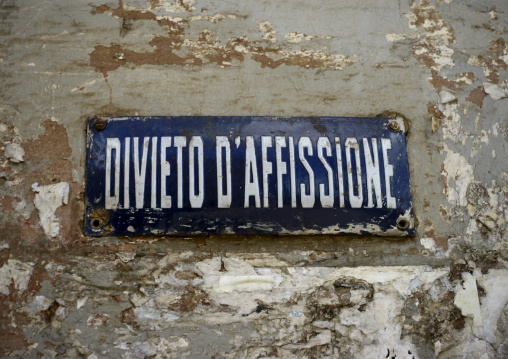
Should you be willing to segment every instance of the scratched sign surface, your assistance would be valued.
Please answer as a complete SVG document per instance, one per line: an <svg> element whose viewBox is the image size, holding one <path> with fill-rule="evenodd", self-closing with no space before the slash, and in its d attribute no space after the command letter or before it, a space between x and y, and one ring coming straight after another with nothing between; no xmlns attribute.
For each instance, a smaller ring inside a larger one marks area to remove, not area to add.
<svg viewBox="0 0 508 359"><path fill-rule="evenodd" d="M414 235L414 224L410 192L404 121L399 118L374 118L302 117L288 118L266 117L96 117L88 122L85 232L90 235L175 234L195 233L284 234L337 234Z"/></svg>

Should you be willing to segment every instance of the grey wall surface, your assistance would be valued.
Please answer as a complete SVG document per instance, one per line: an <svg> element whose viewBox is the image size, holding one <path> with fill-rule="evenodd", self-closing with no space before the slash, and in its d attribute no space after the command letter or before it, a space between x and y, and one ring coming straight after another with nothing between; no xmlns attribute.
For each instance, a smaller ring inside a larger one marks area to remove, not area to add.
<svg viewBox="0 0 508 359"><path fill-rule="evenodd" d="M508 150L508 1L485 2L450 0L386 1L324 1L80 0L0 0L0 357L8 358L506 358L508 354L508 234ZM83 235L86 133L86 119L96 115L129 116L179 115L368 116L396 113L408 119L407 142L417 236L408 238L341 236L291 236L87 237Z"/></svg>

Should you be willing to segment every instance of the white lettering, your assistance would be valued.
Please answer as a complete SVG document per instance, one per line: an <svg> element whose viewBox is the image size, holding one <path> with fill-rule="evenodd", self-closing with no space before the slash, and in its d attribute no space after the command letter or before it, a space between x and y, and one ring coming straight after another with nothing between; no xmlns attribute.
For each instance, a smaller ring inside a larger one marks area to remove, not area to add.
<svg viewBox="0 0 508 359"><path fill-rule="evenodd" d="M277 181L278 203L278 208L283 208L283 175L287 174L287 167L286 162L282 161L281 147L286 147L286 141L285 137L278 136L277 135L275 139L276 143L276 157L277 177Z"/></svg>
<svg viewBox="0 0 508 359"><path fill-rule="evenodd" d="M295 153L294 142L293 137L289 137L289 144L290 166L290 170L291 192L291 205L292 209L297 207L296 185L295 164Z"/></svg>
<svg viewBox="0 0 508 359"><path fill-rule="evenodd" d="M231 170L231 155L230 142L226 136L216 136L216 151L217 173L218 202L218 208L229 208L231 204L232 200ZM222 147L225 149L226 161L226 194L224 194L223 189Z"/></svg>
<svg viewBox="0 0 508 359"><path fill-rule="evenodd" d="M389 153L393 146L390 138L346 138L342 145L340 137L335 137L335 152L330 138L323 136L318 138L315 145L309 136L298 138L281 136L260 136L258 144L253 136L245 136L245 174L244 207L268 208L275 205L275 184L277 189L277 208L284 208L284 200L288 206L290 191L291 207L314 208L318 196L322 208L345 207L346 203L353 208L397 208L397 200L392 194L394 167L390 162ZM130 208L168 208L189 206L193 208L202 208L205 202L205 164L208 171L212 169L205 161L205 149L202 136L183 136L167 137L132 137L118 138L106 138L105 209ZM232 149L233 140L226 136L216 136L217 208L230 208L233 202ZM184 202L187 168L184 159L184 147L189 147L188 202ZM258 173L256 151L260 151L262 167ZM151 184L147 183L147 166L151 166ZM175 158L176 168L170 164L169 158ZM302 167L295 162L296 150ZM150 186L150 206L148 202L147 186ZM133 171L134 190L131 187L131 171ZM168 188L168 183L175 183L176 188ZM241 144L240 137L236 137L235 144ZM337 174L332 165L336 159ZM340 198L335 202L336 190ZM132 189L136 199L130 197ZM170 148L176 148L175 152L171 152ZM173 167L173 177L169 178ZM314 157L314 144L317 152ZM324 168L326 179L322 176ZM172 203L173 196L177 202Z"/></svg>
<svg viewBox="0 0 508 359"><path fill-rule="evenodd" d="M134 136L134 148L135 184L135 192L136 208L143 208L144 202L144 196L145 184L147 161L147 157L149 142L149 137L144 137L141 167L139 161L139 138Z"/></svg>
<svg viewBox="0 0 508 359"><path fill-rule="evenodd" d="M332 154L330 140L326 137L320 137L317 143L317 147L318 157L325 168L327 172L328 184L328 195L325 195L325 184L319 184L320 197L320 201L323 208L332 208L334 203L333 175L333 172L330 166L325 159L323 155L323 149L326 149L326 156L330 157Z"/></svg>
<svg viewBox="0 0 508 359"><path fill-rule="evenodd" d="M105 179L106 183L105 192L105 209L115 209L118 207L119 199L120 175L120 140L117 138L107 138L106 163L106 177ZM114 195L111 195L111 171L112 151L115 150L114 175Z"/></svg>
<svg viewBox="0 0 508 359"><path fill-rule="evenodd" d="M314 174L311 167L305 157L304 153L304 149L307 148L308 155L311 156L313 155L312 143L309 137L301 137L299 141L299 158L301 162L307 171L309 178L309 193L307 196L305 189L305 183L300 183L301 197L302 208L313 208L315 201L315 193Z"/></svg>
<svg viewBox="0 0 508 359"><path fill-rule="evenodd" d="M177 204L178 208L183 208L183 172L182 155L182 151L183 147L186 147L186 137L180 136L174 136L174 145L177 149Z"/></svg>
<svg viewBox="0 0 508 359"><path fill-rule="evenodd" d="M189 198L192 208L201 208L204 198L204 172L203 149L203 142L201 136L193 136L190 141L189 146ZM196 188L195 183L195 149L197 149L198 157L198 194L195 193Z"/></svg>
<svg viewBox="0 0 508 359"><path fill-rule="evenodd" d="M263 207L268 209L269 205L268 196L269 195L268 186L268 175L273 173L273 167L272 163L267 161L267 148L272 146L272 138L268 136L261 136L262 150L262 163L263 179L262 177L263 183Z"/></svg>
<svg viewBox="0 0 508 359"><path fill-rule="evenodd" d="M246 154L245 177L245 188L244 207L249 209L249 202L250 196L255 196L255 204L256 208L260 208L260 198L259 183L257 169L256 157L255 152L254 141L253 136L246 136ZM251 171L252 173L252 183L251 180Z"/></svg>
<svg viewBox="0 0 508 359"><path fill-rule="evenodd" d="M166 177L170 176L170 165L166 158L166 154L167 148L171 146L171 137L161 137L161 155L160 159L161 169L161 208L171 208L171 196L167 196L166 181Z"/></svg>
<svg viewBox="0 0 508 359"><path fill-rule="evenodd" d="M360 208L363 202L363 193L361 177L360 152L359 145L356 138L347 138L345 143L347 164L348 179L349 201L352 208ZM351 160L351 150L354 150L355 154L356 172L356 180L357 184L358 185L354 186L353 181L353 172ZM354 193L355 187L358 193L356 196Z"/></svg>
<svg viewBox="0 0 508 359"><path fill-rule="evenodd" d="M390 139L383 138L381 139L383 158L385 172L386 194L387 204L387 208L396 209L396 199L391 196L391 188L390 184L391 180L390 179L393 175L393 165L388 163L388 156L387 151L391 149L391 143Z"/></svg>
<svg viewBox="0 0 508 359"><path fill-rule="evenodd" d="M375 138L371 138L373 151L373 156L371 156L370 148L367 138L363 138L364 156L365 156L366 168L367 187L368 195L368 201L367 208L374 208L373 199L373 192L375 192L377 208L381 208L382 206L381 182L380 177L379 159L378 154L377 141Z"/></svg>
<svg viewBox="0 0 508 359"><path fill-rule="evenodd" d="M157 192L157 186L156 188L157 179L156 174L157 176L157 144L158 138L156 137L152 137L152 150L151 157L152 155L151 162L152 166L151 171L152 174L151 179L152 179L151 184L151 208L156 208L157 200L156 196Z"/></svg>
<svg viewBox="0 0 508 359"><path fill-rule="evenodd" d="M342 158L340 144L340 139L339 137L335 137L336 150L337 162L337 169L339 188L339 196L340 208L344 208L345 205L344 200L344 179L343 175Z"/></svg>
<svg viewBox="0 0 508 359"><path fill-rule="evenodd" d="M129 186L130 178L130 137L125 137L124 156L124 207L125 209L130 208Z"/></svg>

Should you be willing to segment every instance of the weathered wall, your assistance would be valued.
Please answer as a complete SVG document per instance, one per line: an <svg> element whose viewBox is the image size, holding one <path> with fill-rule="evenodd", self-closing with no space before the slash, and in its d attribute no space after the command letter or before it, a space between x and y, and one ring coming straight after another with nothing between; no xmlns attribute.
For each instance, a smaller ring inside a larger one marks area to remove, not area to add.
<svg viewBox="0 0 508 359"><path fill-rule="evenodd" d="M109 0L1 0L0 5L1 66L0 113L0 356L7 358L170 358L177 357L200 358L506 358L508 354L507 182L508 98L508 2L501 0L486 2L449 0L385 1L327 1ZM409 120L408 151L417 236L403 239L329 236L287 237L90 238L83 236L85 121L91 115L179 115L374 116L387 111L402 114Z"/></svg>

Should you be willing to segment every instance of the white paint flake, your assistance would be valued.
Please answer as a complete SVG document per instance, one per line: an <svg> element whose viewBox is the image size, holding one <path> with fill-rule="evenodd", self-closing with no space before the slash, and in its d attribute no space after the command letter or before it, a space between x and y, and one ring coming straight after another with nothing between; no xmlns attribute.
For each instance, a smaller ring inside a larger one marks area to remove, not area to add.
<svg viewBox="0 0 508 359"><path fill-rule="evenodd" d="M167 0L159 0L152 6L150 6L150 10L156 9L160 9L167 12L174 13L185 12L189 11L191 12L195 10L194 6L197 0L183 0L179 1ZM132 6L124 5L124 8L128 8L134 10L139 10Z"/></svg>
<svg viewBox="0 0 508 359"><path fill-rule="evenodd" d="M441 103L446 104L454 101L458 99L457 98L456 95L448 91L442 90L439 94L441 101Z"/></svg>
<svg viewBox="0 0 508 359"><path fill-rule="evenodd" d="M421 238L420 241L421 245L426 249L432 252L435 252L436 250L436 243L434 239L432 238Z"/></svg>
<svg viewBox="0 0 508 359"><path fill-rule="evenodd" d="M77 309L79 309L84 306L89 297L87 296L77 299L76 306Z"/></svg>
<svg viewBox="0 0 508 359"><path fill-rule="evenodd" d="M475 278L469 273L465 272L461 274L464 281L463 288L458 288L455 298L454 303L461 311L464 316L473 318L473 327L483 327L482 314L480 308L480 306L476 282Z"/></svg>
<svg viewBox="0 0 508 359"><path fill-rule="evenodd" d="M19 163L24 161L23 158L25 154L25 152L23 148L18 144L14 143L8 143L5 145L4 152L4 156L12 162L15 163Z"/></svg>
<svg viewBox="0 0 508 359"><path fill-rule="evenodd" d="M276 285L276 281L274 276L260 275L255 276L224 276L220 277L218 286L217 290L222 292L243 291L248 292L262 290L270 290Z"/></svg>
<svg viewBox="0 0 508 359"><path fill-rule="evenodd" d="M404 40L407 38L406 34L402 34L390 33L391 34L386 34L385 37L388 42L396 42Z"/></svg>
<svg viewBox="0 0 508 359"><path fill-rule="evenodd" d="M291 32L286 34L285 33L285 38L288 43L292 43L296 44L301 42L304 39L308 41L310 41L313 37L309 35L306 35L302 33L296 32Z"/></svg>
<svg viewBox="0 0 508 359"><path fill-rule="evenodd" d="M483 321L483 327L479 328L474 328L475 335L491 343L497 343L497 337L501 335L498 331L498 321L505 307L508 303L508 270L504 269L490 269L488 273L478 278L478 283L485 289L486 297L482 298L481 309L481 314Z"/></svg>
<svg viewBox="0 0 508 359"><path fill-rule="evenodd" d="M495 100L499 100L508 97L508 87L507 89L506 84L507 80L500 85L495 84L488 82L484 82L483 85L485 92L489 95Z"/></svg>
<svg viewBox="0 0 508 359"><path fill-rule="evenodd" d="M291 344L286 345L281 348L285 349L306 349L311 348L317 346L329 344L331 341L331 331L329 330L323 330L314 337L310 338L307 342L303 343Z"/></svg>
<svg viewBox="0 0 508 359"><path fill-rule="evenodd" d="M23 291L27 290L29 281L32 274L33 269L31 264L27 263L14 259L8 259L6 263L0 268L0 293L6 295L10 295L10 287L13 282L14 288L19 291Z"/></svg>
<svg viewBox="0 0 508 359"><path fill-rule="evenodd" d="M33 192L36 192L34 203L38 211L41 225L42 226L47 237L57 237L60 229L60 222L55 213L58 208L63 205L68 203L69 189L69 184L66 182L59 182L61 183L43 186L39 186L37 182L32 185Z"/></svg>
<svg viewBox="0 0 508 359"><path fill-rule="evenodd" d="M269 21L265 21L257 24L257 28L264 33L262 36L262 38L271 42L272 43L276 43L277 41L276 32L272 29L272 25Z"/></svg>
<svg viewBox="0 0 508 359"><path fill-rule="evenodd" d="M411 11L405 15L408 19L409 28L418 31L417 38L421 39L413 44L413 52L415 57L422 61L428 67L437 71L441 70L446 66L452 67L455 65L452 57L454 53L453 49L449 47L454 41L453 29L449 28L441 15L433 5L425 1L418 2L414 1L411 6ZM389 36L387 40L399 41L399 37Z"/></svg>
<svg viewBox="0 0 508 359"><path fill-rule="evenodd" d="M469 185L474 179L473 168L461 154L452 152L445 144L444 149L447 153L447 155L443 163L442 175L444 175L446 179L446 185L443 191L447 198L450 204L454 205L467 206L467 190Z"/></svg>

